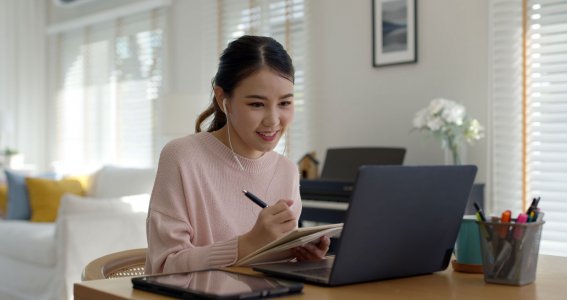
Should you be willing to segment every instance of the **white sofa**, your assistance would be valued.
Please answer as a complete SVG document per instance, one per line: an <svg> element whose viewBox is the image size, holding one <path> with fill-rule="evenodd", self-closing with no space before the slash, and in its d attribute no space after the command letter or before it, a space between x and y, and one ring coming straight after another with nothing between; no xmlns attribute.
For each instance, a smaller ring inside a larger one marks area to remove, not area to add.
<svg viewBox="0 0 567 300"><path fill-rule="evenodd" d="M0 220L0 299L5 300L33 299L37 300L72 299L73 283L81 281L81 272L86 264L96 258L106 254L127 249L147 247L145 228L145 224L149 199L155 176L155 169L140 169L122 168L106 166L93 174L93 182L87 193L87 198L67 194L63 196L55 223L39 223L17 220Z"/></svg>

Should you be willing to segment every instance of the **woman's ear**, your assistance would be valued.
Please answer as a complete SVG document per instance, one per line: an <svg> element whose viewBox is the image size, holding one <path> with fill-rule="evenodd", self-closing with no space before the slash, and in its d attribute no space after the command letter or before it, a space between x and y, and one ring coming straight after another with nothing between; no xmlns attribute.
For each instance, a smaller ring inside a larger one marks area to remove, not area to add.
<svg viewBox="0 0 567 300"><path fill-rule="evenodd" d="M226 97L226 95L221 87L217 86L216 85L213 89L214 94L217 105L221 108L223 108L223 102Z"/></svg>

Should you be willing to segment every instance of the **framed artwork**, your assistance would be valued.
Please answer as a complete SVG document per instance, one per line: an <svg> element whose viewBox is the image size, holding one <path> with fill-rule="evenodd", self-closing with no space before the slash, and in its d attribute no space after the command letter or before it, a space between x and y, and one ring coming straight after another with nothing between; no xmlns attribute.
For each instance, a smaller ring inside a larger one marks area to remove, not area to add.
<svg viewBox="0 0 567 300"><path fill-rule="evenodd" d="M379 67L400 64L413 63L417 62L417 29L416 0L372 0L373 46L373 67Z"/></svg>

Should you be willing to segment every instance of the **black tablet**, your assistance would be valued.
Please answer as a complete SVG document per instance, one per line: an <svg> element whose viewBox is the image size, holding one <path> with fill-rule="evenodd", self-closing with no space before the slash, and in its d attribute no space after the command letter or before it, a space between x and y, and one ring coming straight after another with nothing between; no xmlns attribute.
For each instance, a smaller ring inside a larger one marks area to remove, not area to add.
<svg viewBox="0 0 567 300"><path fill-rule="evenodd" d="M236 273L220 270L207 270L203 271L169 274L154 275L132 278L133 288L170 296L182 299L247 299L273 297L287 294L300 293L304 287L302 283L266 277L260 277L249 275Z"/></svg>

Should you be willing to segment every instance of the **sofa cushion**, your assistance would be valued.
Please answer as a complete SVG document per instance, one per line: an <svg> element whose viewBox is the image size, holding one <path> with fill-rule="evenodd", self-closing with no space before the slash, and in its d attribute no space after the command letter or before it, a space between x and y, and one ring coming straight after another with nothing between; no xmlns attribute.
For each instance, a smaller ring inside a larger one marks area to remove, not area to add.
<svg viewBox="0 0 567 300"><path fill-rule="evenodd" d="M55 263L55 223L34 223L23 220L2 220L0 223L0 255L22 261L44 266L53 266Z"/></svg>
<svg viewBox="0 0 567 300"><path fill-rule="evenodd" d="M26 178L26 183L28 188L31 210L31 217L30 221L35 222L55 222L57 214L62 195L66 193L71 193L83 196L84 192L81 184L78 180L70 179L55 180L36 178Z"/></svg>
<svg viewBox="0 0 567 300"><path fill-rule="evenodd" d="M156 172L155 169L149 168L128 168L109 166L105 166L95 173L94 176L91 188L87 194L88 197L107 198L118 197L130 195L145 194L150 194L152 190Z"/></svg>
<svg viewBox="0 0 567 300"><path fill-rule="evenodd" d="M5 173L8 186L8 196L6 212L6 219L17 220L29 220L31 216L31 208L30 206L28 188L26 182L26 176L23 174L9 170L5 170ZM53 173L45 173L38 175L38 178L43 178L52 179L57 176Z"/></svg>
<svg viewBox="0 0 567 300"><path fill-rule="evenodd" d="M100 198L84 197L71 194L65 194L62 198L58 214L60 216L72 214L95 213L107 214L112 213L139 212L142 211L147 212L150 195L148 194L144 194L120 197L112 198Z"/></svg>
<svg viewBox="0 0 567 300"><path fill-rule="evenodd" d="M24 176L13 171L5 170L6 178L8 185L8 201L6 219L15 220L30 220L31 212L29 203L28 192L26 185Z"/></svg>
<svg viewBox="0 0 567 300"><path fill-rule="evenodd" d="M0 218L4 216L6 214L7 204L7 185L4 183L0 183Z"/></svg>
<svg viewBox="0 0 567 300"><path fill-rule="evenodd" d="M92 174L74 174L72 175L66 175L61 178L64 179L70 179L79 181L82 187L86 194L91 188L92 180Z"/></svg>

